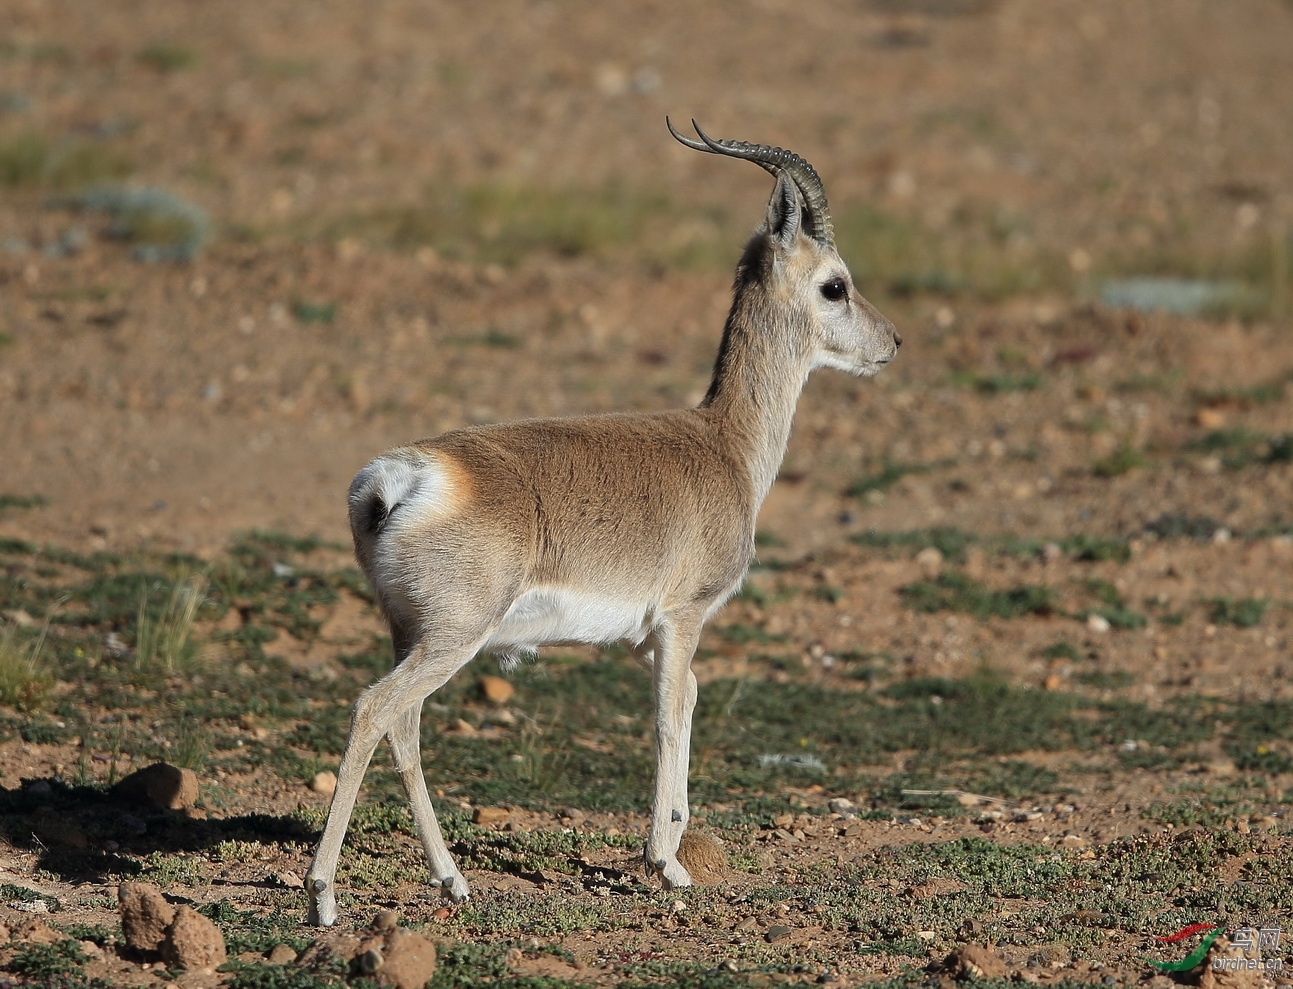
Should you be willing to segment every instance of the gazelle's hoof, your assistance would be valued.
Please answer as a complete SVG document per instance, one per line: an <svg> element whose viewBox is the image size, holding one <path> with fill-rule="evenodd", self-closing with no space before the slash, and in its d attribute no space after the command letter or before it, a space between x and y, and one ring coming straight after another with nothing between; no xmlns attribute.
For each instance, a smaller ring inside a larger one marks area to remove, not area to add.
<svg viewBox="0 0 1293 989"><path fill-rule="evenodd" d="M675 861L659 872L664 890L693 886L693 882L691 876L683 866Z"/></svg>
<svg viewBox="0 0 1293 989"><path fill-rule="evenodd" d="M329 884L322 879L307 877L305 885L309 898L307 921L310 925L328 927L335 925L339 916L333 891Z"/></svg>
<svg viewBox="0 0 1293 989"><path fill-rule="evenodd" d="M460 874L456 873L443 879L440 883L444 896L456 903L463 903L469 900L470 896L469 888L465 878Z"/></svg>
<svg viewBox="0 0 1293 989"><path fill-rule="evenodd" d="M669 890L693 885L691 877L675 856L652 858L648 854L647 863L649 870L654 871L660 878L664 889Z"/></svg>

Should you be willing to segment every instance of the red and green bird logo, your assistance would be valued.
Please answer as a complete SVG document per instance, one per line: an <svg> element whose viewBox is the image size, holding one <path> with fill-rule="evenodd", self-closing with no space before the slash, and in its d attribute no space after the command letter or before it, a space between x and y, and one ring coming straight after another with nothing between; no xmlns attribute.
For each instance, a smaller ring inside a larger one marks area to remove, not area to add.
<svg viewBox="0 0 1293 989"><path fill-rule="evenodd" d="M1188 971L1202 962L1212 944L1224 932L1224 926L1210 923L1198 923L1189 925L1170 935L1155 937L1154 940L1163 943L1177 943L1201 932L1208 932L1199 945L1182 960L1171 962L1161 962L1146 958L1144 959L1161 971L1181 972Z"/></svg>

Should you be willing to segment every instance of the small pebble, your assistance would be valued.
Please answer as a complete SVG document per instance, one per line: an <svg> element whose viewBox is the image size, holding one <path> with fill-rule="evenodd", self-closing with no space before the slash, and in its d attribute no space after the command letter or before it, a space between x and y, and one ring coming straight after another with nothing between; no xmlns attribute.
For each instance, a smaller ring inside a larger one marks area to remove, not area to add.
<svg viewBox="0 0 1293 989"><path fill-rule="evenodd" d="M334 772L324 770L317 773L313 776L308 785L309 789L316 793L327 796L334 793L337 785L337 778Z"/></svg>
<svg viewBox="0 0 1293 989"><path fill-rule="evenodd" d="M783 925L772 925L767 930L765 934L765 940L769 943L775 943L788 937L793 932L790 927Z"/></svg>

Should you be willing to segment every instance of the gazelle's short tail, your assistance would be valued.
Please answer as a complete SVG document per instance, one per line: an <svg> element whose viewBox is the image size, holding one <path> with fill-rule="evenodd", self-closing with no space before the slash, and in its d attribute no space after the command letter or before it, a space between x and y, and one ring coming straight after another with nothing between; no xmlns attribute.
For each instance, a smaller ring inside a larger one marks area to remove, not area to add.
<svg viewBox="0 0 1293 989"><path fill-rule="evenodd" d="M419 464L404 450L378 457L356 474L349 491L349 515L352 533L358 546L361 541L371 541L380 535L395 512L408 502L417 498L426 480L425 473L426 462Z"/></svg>

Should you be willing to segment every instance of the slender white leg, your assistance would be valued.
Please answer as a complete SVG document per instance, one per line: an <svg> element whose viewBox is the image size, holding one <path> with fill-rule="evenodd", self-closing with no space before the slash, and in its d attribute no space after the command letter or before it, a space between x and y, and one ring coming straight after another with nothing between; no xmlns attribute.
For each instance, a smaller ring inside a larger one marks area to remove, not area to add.
<svg viewBox="0 0 1293 989"><path fill-rule="evenodd" d="M330 927L336 922L335 873L345 834L363 777L377 744L384 735L389 735L399 722L412 720L415 732L421 705L426 697L441 686L475 654L475 648L450 652L433 652L419 645L389 674L364 692L354 706L349 737L340 764L337 783L322 836L304 880L309 899L308 923ZM430 807L423 781L419 787L428 812ZM454 869L460 884L456 891L466 894L465 883ZM414 802L415 821L421 811L415 797ZM441 848L445 848L436 825L435 832ZM440 871L434 858L431 867Z"/></svg>
<svg viewBox="0 0 1293 989"><path fill-rule="evenodd" d="M697 683L689 667L699 638L700 624L699 616L688 616L661 628L654 635L653 680L656 698L656 729L657 771L651 826L645 849L647 864L660 874L665 888L691 886L691 878L677 858L677 851L689 818L689 809L687 792L691 722L697 695Z"/></svg>
<svg viewBox="0 0 1293 989"><path fill-rule="evenodd" d="M428 860L432 883L441 887L454 902L467 901L469 894L467 882L455 865L442 836L429 795L421 763L420 746L420 725L421 703L407 709L387 735L397 771L409 801L416 829Z"/></svg>

